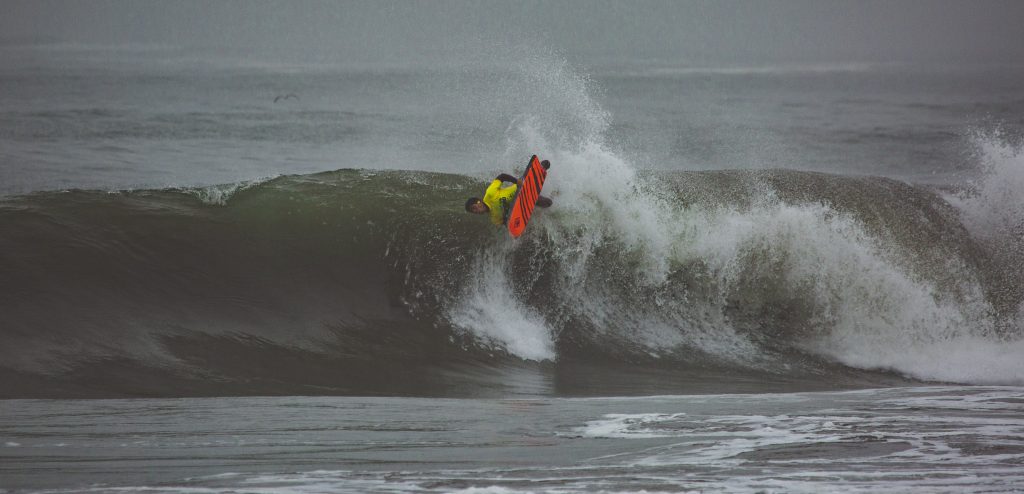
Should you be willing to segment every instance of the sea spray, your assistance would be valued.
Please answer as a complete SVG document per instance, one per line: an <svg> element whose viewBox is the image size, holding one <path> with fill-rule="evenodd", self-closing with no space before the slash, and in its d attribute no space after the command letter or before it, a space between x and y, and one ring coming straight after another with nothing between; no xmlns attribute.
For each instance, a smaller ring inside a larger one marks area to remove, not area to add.
<svg viewBox="0 0 1024 494"><path fill-rule="evenodd" d="M742 185L742 204L699 196L673 195L667 184L634 168L605 137L610 118L590 96L588 81L557 57L545 56L517 65L519 89L510 93L522 105L498 105L518 109L507 130L506 159L537 153L553 162L552 177L544 192L555 199L556 207L542 212L531 226L531 237L512 247L489 248L508 254L513 249L538 249L553 260L543 268L555 271L550 297L532 307L514 284L537 273L513 275L513 267L478 269L467 299L457 304L453 319L482 337L495 340L494 317L485 316L487 303L519 306L528 320L548 320L543 334L595 340L595 347L615 347L628 353L675 359L708 358L768 369L779 368L794 351L866 369L891 369L920 378L946 379L957 372L937 372L935 365L901 356L948 346L951 341L990 341L997 336L995 310L987 300L972 260L957 259L960 247L939 250L935 260L907 251L913 234L875 226L881 222L869 209L853 213L832 207L828 196L813 200L779 197L772 184L753 176ZM534 350L524 355L522 342L535 340L537 324L508 323L498 337L513 354L536 359ZM995 373L1014 381L1021 377L1013 365L995 365ZM966 379L990 379L975 373L959 373ZM574 329L565 334L564 321L573 321ZM943 212L926 214L939 220Z"/></svg>
<svg viewBox="0 0 1024 494"><path fill-rule="evenodd" d="M983 238L993 238L997 240L1009 240L1013 244L1024 244L1024 150L1019 144L1015 145L998 133L978 131L972 138L979 177L969 182L966 190L956 198L965 219L964 223L972 233Z"/></svg>
<svg viewBox="0 0 1024 494"><path fill-rule="evenodd" d="M473 262L472 270L476 274L464 288L448 314L448 318L456 328L466 328L471 331L486 344L492 344L519 357L530 360L551 360L556 357L552 333L539 313L521 302L514 296L515 292L506 274L509 250L506 243L479 253Z"/></svg>
<svg viewBox="0 0 1024 494"><path fill-rule="evenodd" d="M975 238L984 246L991 256L991 268L1001 289L992 294L998 305L1016 307L1015 314L1006 321L1006 332L1020 337L1024 330L1024 283L1019 282L1024 278L1024 148L1019 144L997 131L976 131L972 138L977 178L969 182L961 193L948 197L960 210L963 223Z"/></svg>

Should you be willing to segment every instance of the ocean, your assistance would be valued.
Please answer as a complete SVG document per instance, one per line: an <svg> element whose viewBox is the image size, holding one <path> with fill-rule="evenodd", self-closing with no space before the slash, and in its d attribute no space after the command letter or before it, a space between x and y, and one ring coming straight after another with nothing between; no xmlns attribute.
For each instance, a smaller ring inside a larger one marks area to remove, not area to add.
<svg viewBox="0 0 1024 494"><path fill-rule="evenodd" d="M0 51L0 492L1021 492L1024 482L1024 66L887 63L699 65L651 59L572 63L556 52L519 47L479 57L414 63L270 62L242 55L151 45L12 44ZM462 206L500 172L519 174L533 153L553 164L544 191L555 205L536 214L523 238L514 240Z"/></svg>

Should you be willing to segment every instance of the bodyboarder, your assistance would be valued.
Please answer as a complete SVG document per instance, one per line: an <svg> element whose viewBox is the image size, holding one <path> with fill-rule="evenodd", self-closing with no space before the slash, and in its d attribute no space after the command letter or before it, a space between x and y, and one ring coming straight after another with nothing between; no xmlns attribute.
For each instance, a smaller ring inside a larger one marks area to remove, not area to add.
<svg viewBox="0 0 1024 494"><path fill-rule="evenodd" d="M497 226L502 226L506 224L515 194L518 189L519 181L514 176L502 173L493 180L486 190L483 198L471 197L465 203L465 211L476 214L488 214L492 223ZM546 208L552 205L552 199L539 195L535 203L539 207ZM551 165L548 160L543 160L541 164L546 171ZM502 187L506 181L512 185Z"/></svg>

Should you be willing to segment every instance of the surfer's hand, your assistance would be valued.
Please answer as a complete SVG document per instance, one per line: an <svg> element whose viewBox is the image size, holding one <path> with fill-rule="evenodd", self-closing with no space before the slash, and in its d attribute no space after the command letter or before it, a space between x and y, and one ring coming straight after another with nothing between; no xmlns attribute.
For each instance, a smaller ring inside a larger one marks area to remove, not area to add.
<svg viewBox="0 0 1024 494"><path fill-rule="evenodd" d="M503 173L496 177L496 179L501 180L505 182L509 182L514 183L518 185L518 180L514 177L510 175Z"/></svg>

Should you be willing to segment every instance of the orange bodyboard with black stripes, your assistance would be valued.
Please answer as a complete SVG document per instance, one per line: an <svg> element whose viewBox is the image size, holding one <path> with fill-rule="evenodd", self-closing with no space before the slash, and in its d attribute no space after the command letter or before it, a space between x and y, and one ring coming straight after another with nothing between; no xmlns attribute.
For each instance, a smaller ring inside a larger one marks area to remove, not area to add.
<svg viewBox="0 0 1024 494"><path fill-rule="evenodd" d="M538 156L533 155L521 179L516 193L513 200L507 223L508 230L513 237L519 237L525 229L530 219L546 178L547 172L540 163Z"/></svg>

